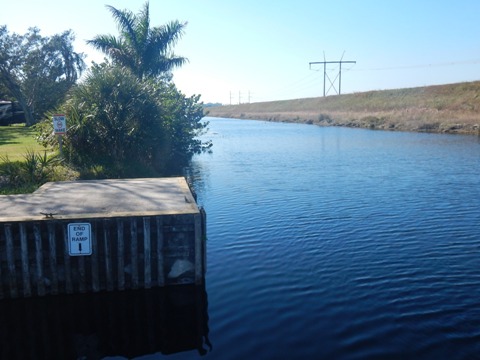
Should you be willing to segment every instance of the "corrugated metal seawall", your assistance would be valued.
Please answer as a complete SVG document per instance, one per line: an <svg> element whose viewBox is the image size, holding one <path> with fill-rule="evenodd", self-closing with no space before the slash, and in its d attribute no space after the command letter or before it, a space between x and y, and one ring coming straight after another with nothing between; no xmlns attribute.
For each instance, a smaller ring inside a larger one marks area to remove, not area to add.
<svg viewBox="0 0 480 360"><path fill-rule="evenodd" d="M0 298L17 297L42 296L48 294L96 292L103 290L118 290L144 288L177 284L202 283L205 269L204 224L201 215L173 215L165 216L84 219L63 221L55 220L35 222L0 223ZM74 223L91 223L91 255L81 256L73 256L69 255L68 225Z"/></svg>
<svg viewBox="0 0 480 360"><path fill-rule="evenodd" d="M143 212L132 212L132 216L119 215L114 212L107 213L103 216L97 211L92 219L85 215L77 218L71 213L59 218L49 216L40 218L15 220L4 219L0 220L0 299L36 296L42 296L50 294L65 294L133 289L180 284L203 284L206 265L206 212L192 204L190 190L186 196L180 193L179 200L191 208L194 206L194 211L164 211L152 215L152 209ZM90 231L72 231L86 228ZM37 195L34 201L40 201Z"/></svg>

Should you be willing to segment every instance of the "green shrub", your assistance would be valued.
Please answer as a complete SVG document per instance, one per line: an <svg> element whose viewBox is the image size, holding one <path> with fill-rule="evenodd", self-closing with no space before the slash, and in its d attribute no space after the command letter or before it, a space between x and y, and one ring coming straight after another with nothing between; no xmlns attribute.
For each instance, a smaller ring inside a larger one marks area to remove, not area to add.
<svg viewBox="0 0 480 360"><path fill-rule="evenodd" d="M173 84L155 80L138 78L126 68L102 64L94 67L84 81L72 91L64 105L58 110L66 114L68 127L67 134L63 139L63 151L68 162L83 170L86 176L111 177L137 177L141 174L167 174L173 165L182 166L195 154L209 149L211 144L202 142L196 138L208 125L202 122L203 108L198 96L186 97L177 90ZM40 141L45 145L56 145L57 141L52 133L52 123L49 115L38 127Z"/></svg>
<svg viewBox="0 0 480 360"><path fill-rule="evenodd" d="M4 194L11 193L20 193L31 192L35 190L40 186L49 181L68 180L74 178L78 175L73 171L66 168L61 164L61 160L56 156L47 156L47 150L42 154L27 150L23 161L12 161L6 156L0 156L0 193Z"/></svg>

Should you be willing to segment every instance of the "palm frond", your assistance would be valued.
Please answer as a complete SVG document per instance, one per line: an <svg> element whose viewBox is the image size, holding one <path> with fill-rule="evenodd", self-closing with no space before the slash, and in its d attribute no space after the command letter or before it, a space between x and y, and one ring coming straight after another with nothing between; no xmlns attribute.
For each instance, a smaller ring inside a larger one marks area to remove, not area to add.
<svg viewBox="0 0 480 360"><path fill-rule="evenodd" d="M92 46L96 49L101 51L105 54L110 56L111 49L115 48L119 49L122 45L122 44L121 40L120 40L115 37L111 35L99 35L94 38L95 39L89 40L87 40L87 44L91 45Z"/></svg>
<svg viewBox="0 0 480 360"><path fill-rule="evenodd" d="M162 26L155 29L155 42L163 44L165 48L173 47L181 38L184 34L184 30L187 24L187 22L182 23L176 20L177 21L172 21Z"/></svg>
<svg viewBox="0 0 480 360"><path fill-rule="evenodd" d="M150 18L149 3L147 0L140 12L136 15L127 10L119 10L112 6L108 5L107 6L117 24L120 34L118 38L110 35L102 35L86 42L110 57L115 62L127 67L139 77L150 76L156 77L161 76L163 72L169 72L173 69L187 63L187 59L173 54L172 49L175 44L183 35L186 24L178 21L172 21L163 26L150 28Z"/></svg>
<svg viewBox="0 0 480 360"><path fill-rule="evenodd" d="M144 45L149 42L150 32L150 27L149 6L149 2L147 1L144 5L144 7L140 12L137 17L137 24L136 31L139 44L140 43Z"/></svg>
<svg viewBox="0 0 480 360"><path fill-rule="evenodd" d="M108 8L117 24L120 34L131 42L136 45L138 41L137 40L137 32L136 34L137 20L135 14L128 10L120 10L110 5L107 5L107 9Z"/></svg>

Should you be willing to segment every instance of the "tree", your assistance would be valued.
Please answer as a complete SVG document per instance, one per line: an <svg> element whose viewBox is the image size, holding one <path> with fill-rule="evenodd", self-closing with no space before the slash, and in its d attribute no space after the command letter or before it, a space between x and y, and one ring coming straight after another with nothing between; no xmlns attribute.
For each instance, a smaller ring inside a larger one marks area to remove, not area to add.
<svg viewBox="0 0 480 360"><path fill-rule="evenodd" d="M129 177L178 174L178 166L185 165L192 155L209 149L212 144L195 139L208 125L202 121L203 109L196 96L189 98L180 93L172 83L168 83L149 78L141 79L125 67L104 63L93 67L81 83L70 91L66 101L58 110L67 115L69 125L67 134L64 138L63 147L66 157L72 163L83 169L94 168L101 169L101 175L109 177ZM56 141L52 133L52 123L49 117L37 126L44 145L56 145Z"/></svg>
<svg viewBox="0 0 480 360"><path fill-rule="evenodd" d="M141 78L148 77L161 77L169 79L172 78L170 72L175 68L181 66L187 62L187 58L176 56L171 49L182 36L187 23L181 23L178 21L172 21L160 27L150 27L149 2L147 1L144 5L143 9L136 15L128 10L120 10L108 5L107 6L117 24L120 34L118 38L110 35L100 35L86 42L111 58L114 64L118 64L127 67L135 74Z"/></svg>
<svg viewBox="0 0 480 360"><path fill-rule="evenodd" d="M204 112L203 103L199 103L200 98L199 94L187 97L177 90L173 84L169 84L166 91L161 95L160 100L163 111L163 123L168 135L166 146L163 147L168 151L163 156L166 169L173 169L178 172L194 155L209 151L212 146L211 141L204 142L197 137L203 134L209 123L201 121L204 116Z"/></svg>
<svg viewBox="0 0 480 360"><path fill-rule="evenodd" d="M8 90L9 96L17 100L24 111L28 127L33 124L45 111L59 105L66 93L75 83L85 68L84 55L73 51L74 34L69 30L51 37L41 37L39 28L30 28L24 36L14 33L10 34L5 26L0 26L0 82Z"/></svg>
<svg viewBox="0 0 480 360"><path fill-rule="evenodd" d="M203 108L198 96L187 97L180 92L170 80L170 70L184 63L187 59L173 55L172 47L181 36L185 25L175 20L164 26L150 28L148 1L141 12L136 15L127 10L121 11L108 6L119 26L120 37L100 36L87 42L104 52L112 59L93 66L83 81L70 91L67 100L58 110L68 116L69 124L64 141L65 156L74 164L83 169L100 169L100 176L119 177L179 174L179 169L189 161L193 155L211 149L211 141L204 142L198 138L209 124L203 121ZM40 134L39 139L45 144L55 145L51 122L49 117L38 126Z"/></svg>

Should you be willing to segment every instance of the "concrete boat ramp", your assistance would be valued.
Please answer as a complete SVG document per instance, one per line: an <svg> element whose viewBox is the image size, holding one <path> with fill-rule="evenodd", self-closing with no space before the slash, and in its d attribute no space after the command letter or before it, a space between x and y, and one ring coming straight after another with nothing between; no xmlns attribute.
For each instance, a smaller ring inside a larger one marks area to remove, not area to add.
<svg viewBox="0 0 480 360"><path fill-rule="evenodd" d="M133 289L182 284L203 284L206 265L206 214L198 205L185 179L181 177L169 178L156 178L78 181L47 183L32 194L0 196L0 299L23 297Z"/></svg>
<svg viewBox="0 0 480 360"><path fill-rule="evenodd" d="M183 177L174 177L172 178L158 178L74 181L47 183L32 194L0 196L0 222L13 221L27 221L44 220L50 218L58 219L111 217L124 216L136 216L198 213L198 207L187 183Z"/></svg>

